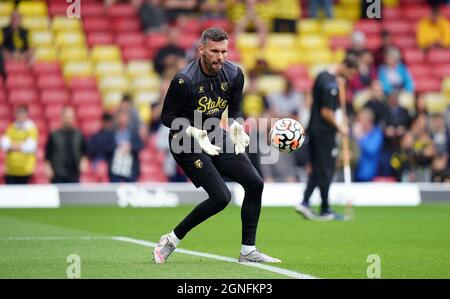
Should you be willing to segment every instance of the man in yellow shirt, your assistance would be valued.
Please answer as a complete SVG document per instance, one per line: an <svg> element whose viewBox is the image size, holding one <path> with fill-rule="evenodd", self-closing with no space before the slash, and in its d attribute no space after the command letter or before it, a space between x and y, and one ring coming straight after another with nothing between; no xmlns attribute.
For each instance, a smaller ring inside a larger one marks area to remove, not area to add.
<svg viewBox="0 0 450 299"><path fill-rule="evenodd" d="M446 17L440 14L439 8L438 4L432 7L431 15L421 19L418 25L417 32L417 44L423 49L427 49L436 46L444 48L450 48L450 24Z"/></svg>
<svg viewBox="0 0 450 299"><path fill-rule="evenodd" d="M10 124L0 142L1 147L6 153L6 169L5 182L8 184L27 184L35 169L36 163L37 142L38 132L35 125L28 117L28 109L24 106L20 106L16 112L16 119L14 123Z"/></svg>

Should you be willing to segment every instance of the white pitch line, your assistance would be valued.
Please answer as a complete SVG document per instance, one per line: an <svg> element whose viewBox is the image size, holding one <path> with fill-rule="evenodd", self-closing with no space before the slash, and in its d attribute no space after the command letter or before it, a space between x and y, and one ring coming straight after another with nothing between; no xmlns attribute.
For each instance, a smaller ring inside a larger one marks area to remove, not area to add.
<svg viewBox="0 0 450 299"><path fill-rule="evenodd" d="M236 263L240 265L252 267L257 268L279 274L293 278L300 279L312 279L317 278L306 274L305 274L277 267L264 264L254 263L239 263L237 259L227 257L218 255L200 252L177 248L176 251L177 252L184 254L202 257L212 259L218 260L226 262ZM131 243L154 248L157 244L152 242L125 237L113 237L112 239L119 241Z"/></svg>
<svg viewBox="0 0 450 299"><path fill-rule="evenodd" d="M30 241L37 240L35 241L46 240L46 241L53 240L103 240L107 239L111 240L112 238L113 237L105 236L45 236L43 237L0 237L0 241Z"/></svg>

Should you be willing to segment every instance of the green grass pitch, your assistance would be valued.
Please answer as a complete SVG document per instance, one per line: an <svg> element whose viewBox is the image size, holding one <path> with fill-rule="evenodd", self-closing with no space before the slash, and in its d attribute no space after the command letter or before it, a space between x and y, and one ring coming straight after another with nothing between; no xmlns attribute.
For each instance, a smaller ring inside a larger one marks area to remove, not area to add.
<svg viewBox="0 0 450 299"><path fill-rule="evenodd" d="M193 208L187 205L175 208L160 208L68 207L56 209L0 209L0 278L66 278L67 258L70 254L78 254L81 259L81 278L289 278L284 275L257 268L243 266L238 264L175 252L166 264L156 265L151 262L151 248L113 240L111 236L123 236L146 241L157 242L161 234L169 231ZM290 208L263 208L258 231L257 246L267 254L280 258L283 262L274 266L321 278L367 278L368 254L378 254L381 259L381 278L450 278L450 205L427 204L416 207L355 207L356 218L352 221L319 223L306 221ZM193 230L179 246L184 249L236 258L240 248L240 209L234 206L230 207Z"/></svg>

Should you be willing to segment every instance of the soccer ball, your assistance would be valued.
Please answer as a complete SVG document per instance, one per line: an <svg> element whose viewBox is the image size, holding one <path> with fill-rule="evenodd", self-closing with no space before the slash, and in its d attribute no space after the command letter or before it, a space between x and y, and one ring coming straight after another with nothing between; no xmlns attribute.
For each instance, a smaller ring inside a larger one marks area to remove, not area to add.
<svg viewBox="0 0 450 299"><path fill-rule="evenodd" d="M290 153L298 150L302 145L305 139L305 133L304 129L301 124L297 121L293 119L288 118L284 118L277 121L272 128L269 135L270 137L271 144L281 152Z"/></svg>

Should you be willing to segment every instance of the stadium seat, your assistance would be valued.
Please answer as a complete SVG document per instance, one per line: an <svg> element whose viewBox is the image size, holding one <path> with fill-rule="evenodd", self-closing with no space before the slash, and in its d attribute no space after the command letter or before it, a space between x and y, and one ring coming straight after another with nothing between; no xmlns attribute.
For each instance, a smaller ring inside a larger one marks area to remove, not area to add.
<svg viewBox="0 0 450 299"><path fill-rule="evenodd" d="M97 45L92 48L91 55L92 59L94 62L103 61L121 61L121 56L120 51L118 47L114 45Z"/></svg>
<svg viewBox="0 0 450 299"><path fill-rule="evenodd" d="M123 76L112 76L110 77L104 77L100 79L99 84L99 89L100 89L102 93L115 91L120 92L127 92L128 90L128 83L129 85L127 78Z"/></svg>
<svg viewBox="0 0 450 299"><path fill-rule="evenodd" d="M30 70L29 67L28 63L24 61L17 61L12 60L8 61L5 61L4 66L5 70L8 75L21 75L28 74Z"/></svg>
<svg viewBox="0 0 450 299"><path fill-rule="evenodd" d="M93 121L94 120L100 120L103 113L103 109L102 109L101 105L95 105L92 104L88 105L81 105L77 107L76 111L77 117L81 122L82 123L87 120Z"/></svg>
<svg viewBox="0 0 450 299"><path fill-rule="evenodd" d="M219 19L211 18L213 19L208 19L204 20L202 24L201 23L202 28L201 29L202 31L206 29L207 28L214 27L218 27L222 28L227 32L231 32L232 30L232 24L229 20L225 19Z"/></svg>
<svg viewBox="0 0 450 299"><path fill-rule="evenodd" d="M72 19L68 18L65 16L57 16L52 19L52 29L57 32L62 31L68 31L72 32L81 30L82 29L81 22L79 19Z"/></svg>
<svg viewBox="0 0 450 299"><path fill-rule="evenodd" d="M450 50L448 49L432 49L427 53L426 57L428 62L435 64L449 63L450 61Z"/></svg>
<svg viewBox="0 0 450 299"><path fill-rule="evenodd" d="M415 64L424 62L425 58L423 51L417 48L413 48L409 49L404 49L403 52L403 57L407 64Z"/></svg>
<svg viewBox="0 0 450 299"><path fill-rule="evenodd" d="M296 79L300 80L308 77L308 73L306 67L303 65L292 65L284 71L284 75L290 80L294 81Z"/></svg>
<svg viewBox="0 0 450 299"><path fill-rule="evenodd" d="M0 15L0 28L3 28L9 25L10 23L10 17L9 15L7 16ZM2 3L1 1L0 4Z"/></svg>
<svg viewBox="0 0 450 299"><path fill-rule="evenodd" d="M72 47L65 47L61 48L59 54L59 58L62 63L64 63L72 61L84 61L89 59L89 55L88 51L86 47L81 47L76 46Z"/></svg>
<svg viewBox="0 0 450 299"><path fill-rule="evenodd" d="M382 28L382 26L380 22L375 22L372 20L361 20L356 23L355 22L354 29L356 31L360 31L366 34L366 35L370 35L381 34Z"/></svg>
<svg viewBox="0 0 450 299"><path fill-rule="evenodd" d="M64 104L60 103L56 104L45 105L43 111L45 115L45 116L49 121L58 120L61 118L61 114L64 107Z"/></svg>
<svg viewBox="0 0 450 299"><path fill-rule="evenodd" d="M28 89L23 88L19 89L14 89L10 91L8 99L11 104L16 105L25 104L29 104L33 103L37 101L37 95L35 90L33 89Z"/></svg>
<svg viewBox="0 0 450 299"><path fill-rule="evenodd" d="M12 112L9 107L9 106L4 104L0 104L0 119L5 119L9 118L12 114Z"/></svg>
<svg viewBox="0 0 450 299"><path fill-rule="evenodd" d="M52 90L54 89L51 89L47 90L43 90L41 93L40 100L44 105L63 104L67 104L69 101L69 97L68 92L64 89L58 89Z"/></svg>
<svg viewBox="0 0 450 299"><path fill-rule="evenodd" d="M445 77L450 76L450 63L448 63L446 64L438 65L433 68L434 73L437 77L441 79Z"/></svg>
<svg viewBox="0 0 450 299"><path fill-rule="evenodd" d="M88 76L85 76L81 77L76 77L72 78L69 85L71 89L75 90L73 91L80 90L96 90L97 88L97 83L95 78L93 77Z"/></svg>
<svg viewBox="0 0 450 299"><path fill-rule="evenodd" d="M382 12L382 15L383 19L388 20L398 20L402 18L402 12L401 8L396 8L398 7L392 8L385 7Z"/></svg>
<svg viewBox="0 0 450 299"><path fill-rule="evenodd" d="M133 100L136 105L143 104L148 104L146 105L155 104L160 100L160 93L155 91L138 91L133 94Z"/></svg>
<svg viewBox="0 0 450 299"><path fill-rule="evenodd" d="M334 19L330 20L325 20L322 25L322 33L326 35L327 36L348 36L353 30L353 26L351 22L347 20L341 19Z"/></svg>
<svg viewBox="0 0 450 299"><path fill-rule="evenodd" d="M185 34L181 36L180 37L176 44L180 47L186 50L192 49L199 40L199 36L195 34Z"/></svg>
<svg viewBox="0 0 450 299"><path fill-rule="evenodd" d="M399 19L401 20L387 20L383 21L383 30L385 30L389 32L393 35L414 35L415 31L415 24L411 22L404 20Z"/></svg>
<svg viewBox="0 0 450 299"><path fill-rule="evenodd" d="M202 23L200 19L198 18L194 18L188 19L184 18L180 18L176 20L176 26L181 29L182 34L193 34L198 35L201 33L202 27Z"/></svg>
<svg viewBox="0 0 450 299"><path fill-rule="evenodd" d="M45 16L24 16L22 19L22 26L32 32L35 31L40 31L49 30L49 19Z"/></svg>
<svg viewBox="0 0 450 299"><path fill-rule="evenodd" d="M104 91L102 97L102 104L106 111L111 111L115 110L122 100L124 93L125 92L117 91Z"/></svg>
<svg viewBox="0 0 450 299"><path fill-rule="evenodd" d="M48 47L46 46L42 47L37 47L34 52L34 58L36 62L53 62L57 60L57 53L55 48L51 46Z"/></svg>
<svg viewBox="0 0 450 299"><path fill-rule="evenodd" d="M38 76L45 75L54 75L61 74L61 68L59 63L51 63L39 62L41 63L37 63L33 64L33 69L34 73Z"/></svg>
<svg viewBox="0 0 450 299"><path fill-rule="evenodd" d="M112 22L112 28L113 28L115 32L140 32L141 30L141 24L138 18L114 18Z"/></svg>
<svg viewBox="0 0 450 299"><path fill-rule="evenodd" d="M93 89L89 89L81 90L74 89L72 94L71 101L75 106L83 105L96 104L101 104L101 97L98 91Z"/></svg>
<svg viewBox="0 0 450 299"><path fill-rule="evenodd" d="M321 35L302 35L298 40L298 45L302 50L307 49L314 50L312 51L327 49L328 47L328 39Z"/></svg>
<svg viewBox="0 0 450 299"><path fill-rule="evenodd" d="M349 48L351 44L350 38L348 37L331 37L329 41L330 48L334 50L341 49L345 49L345 50Z"/></svg>
<svg viewBox="0 0 450 299"><path fill-rule="evenodd" d="M56 75L55 74L51 75L42 75L37 78L37 87L40 89L63 89L65 88L65 84L63 79L61 75L60 74Z"/></svg>
<svg viewBox="0 0 450 299"><path fill-rule="evenodd" d="M409 5L402 9L402 13L403 17L405 17L411 20L416 21L425 16L428 16L430 13L430 8L426 5Z"/></svg>
<svg viewBox="0 0 450 299"><path fill-rule="evenodd" d="M32 47L45 46L51 46L53 42L53 36L51 32L49 31L31 31L29 34L29 41Z"/></svg>
<svg viewBox="0 0 450 299"><path fill-rule="evenodd" d="M285 80L282 76L276 75L263 75L257 79L257 90L265 94L275 92L280 92L284 90L285 86Z"/></svg>
<svg viewBox="0 0 450 299"><path fill-rule="evenodd" d="M83 17L83 27L86 32L91 32L91 31L95 32L104 31L109 31L111 28L111 24L109 20L110 19L105 18L91 17Z"/></svg>
<svg viewBox="0 0 450 299"><path fill-rule="evenodd" d="M50 2L48 8L48 12L50 16L66 16L67 14L67 3L55 2Z"/></svg>
<svg viewBox="0 0 450 299"><path fill-rule="evenodd" d="M84 47L85 43L85 37L83 33L79 31L59 31L56 35L55 42L57 46L62 47Z"/></svg>
<svg viewBox="0 0 450 299"><path fill-rule="evenodd" d="M1 3L0 1L0 16L10 16L14 10L14 4L11 0L11 2L2 1Z"/></svg>
<svg viewBox="0 0 450 299"><path fill-rule="evenodd" d="M96 17L103 16L105 13L105 9L103 4L99 3L83 3L83 5L81 5L80 11L83 18L90 17Z"/></svg>
<svg viewBox="0 0 450 299"><path fill-rule="evenodd" d="M116 41L115 41L118 45L122 47L126 47L130 46L141 47L145 44L145 39L143 34L141 33L118 33L116 36Z"/></svg>
<svg viewBox="0 0 450 299"><path fill-rule="evenodd" d="M159 77L155 76L138 76L140 77L136 77L130 81L130 89L137 92L140 91L159 91L161 82L160 81Z"/></svg>
<svg viewBox="0 0 450 299"><path fill-rule="evenodd" d="M441 88L441 84L439 79L433 78L425 78L425 77L415 82L415 91L419 93L428 92L432 92L439 91Z"/></svg>
<svg viewBox="0 0 450 299"><path fill-rule="evenodd" d="M114 38L112 33L107 31L103 32L104 31L99 32L95 31L96 32L87 32L87 43L89 47L92 47L96 45L108 45L113 44Z"/></svg>
<svg viewBox="0 0 450 299"><path fill-rule="evenodd" d="M34 88L34 81L35 81L33 77L29 75L9 75L7 78L6 83L6 87L10 90L15 89L30 88Z"/></svg>
<svg viewBox="0 0 450 299"><path fill-rule="evenodd" d="M98 119L94 120L85 120L80 124L82 133L86 136L90 136L96 133L101 129L102 125L101 121Z"/></svg>
<svg viewBox="0 0 450 299"><path fill-rule="evenodd" d="M445 96L443 94L435 92L424 93L424 98L426 103L427 111L430 113L443 113L447 107L447 100Z"/></svg>
<svg viewBox="0 0 450 299"><path fill-rule="evenodd" d="M450 76L445 77L442 81L441 88L444 93L448 95L450 95Z"/></svg>
<svg viewBox="0 0 450 299"><path fill-rule="evenodd" d="M112 62L108 61L102 61L104 62L99 62L95 67L95 74L97 77L110 76L119 76L124 74L124 67L122 63L123 62L116 61Z"/></svg>
<svg viewBox="0 0 450 299"><path fill-rule="evenodd" d="M128 62L127 67L127 72L128 76L132 77L139 76L148 75L154 72L153 67L153 65L147 60L132 60Z"/></svg>
<svg viewBox="0 0 450 299"><path fill-rule="evenodd" d="M321 29L320 22L316 19L312 19L304 18L306 19L302 19L297 22L297 31L301 34L299 35L308 34L320 34Z"/></svg>
<svg viewBox="0 0 450 299"><path fill-rule="evenodd" d="M127 62L131 60L148 60L152 57L151 51L141 46L127 46L129 47L125 47L122 49L123 59Z"/></svg>
<svg viewBox="0 0 450 299"><path fill-rule="evenodd" d="M47 4L43 1L20 1L18 5L18 10L21 15L26 16L31 15L46 16L47 14Z"/></svg>
<svg viewBox="0 0 450 299"><path fill-rule="evenodd" d="M114 4L110 6L107 10L107 12L108 16L113 17L129 17L133 18L137 17L137 13L135 8L131 4L127 3L123 3L119 4Z"/></svg>
<svg viewBox="0 0 450 299"><path fill-rule="evenodd" d="M70 62L65 64L63 70L64 77L69 80L74 77L78 77L89 76L93 75L93 71L91 63L86 61L87 62Z"/></svg>
<svg viewBox="0 0 450 299"><path fill-rule="evenodd" d="M380 48L382 44L382 38L378 35L371 35L366 37L366 48L373 51Z"/></svg>
<svg viewBox="0 0 450 299"><path fill-rule="evenodd" d="M154 49L158 49L164 46L168 43L168 38L165 34L157 33L149 33L146 38L146 43L148 47Z"/></svg>

